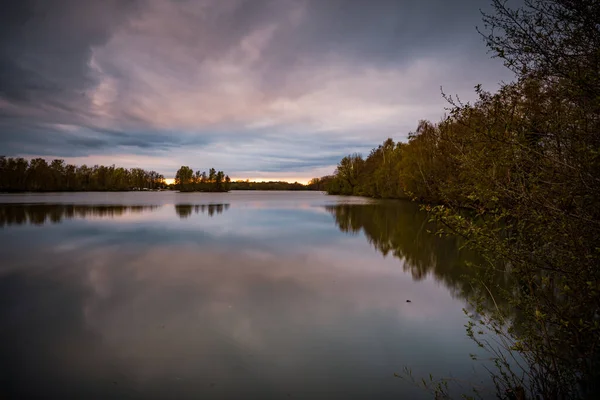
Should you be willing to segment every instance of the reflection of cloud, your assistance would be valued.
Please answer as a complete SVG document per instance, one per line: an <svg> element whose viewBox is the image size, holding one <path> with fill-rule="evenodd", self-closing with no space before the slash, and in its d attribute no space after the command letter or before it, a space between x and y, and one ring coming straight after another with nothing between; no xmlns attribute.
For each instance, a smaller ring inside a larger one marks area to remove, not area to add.
<svg viewBox="0 0 600 400"><path fill-rule="evenodd" d="M260 208L236 208L233 201L231 209L218 218L177 218L168 206L169 223L160 212L148 214L144 224L111 220L48 226L44 229L20 229L0 231L8 246L0 250L0 256L13 267L0 272L0 316L11 330L0 332L9 341L17 341L22 329L28 329L27 340L34 341L46 325L56 328L49 337L40 338L31 349L19 347L20 357L31 362L12 364L11 376L18 377L52 376L61 386L39 386L49 393L64 393L76 378L78 393L97 389L98 383L108 381L109 387L98 391L108 397L170 397L174 393L183 398L285 398L289 392L295 397L362 398L416 398L421 393L391 376L406 365L415 365L415 372L462 376L471 365L466 355L473 350L464 333L460 301L430 278L415 283L396 258L383 259L360 235L350 237L338 231L328 215L308 209L298 210L274 207L269 213ZM72 238L79 240L57 252L59 245L71 242ZM26 318L11 310L28 309ZM250 229L262 223L271 229ZM72 351L64 342L73 342ZM22 251L32 246L36 252Z"/></svg>
<svg viewBox="0 0 600 400"><path fill-rule="evenodd" d="M242 248L233 253L228 250L175 246L150 249L124 264L98 252L92 252L87 256L103 262L95 264L89 283L99 295L88 298L86 308L87 323L118 353L127 355L142 381L152 381L163 374L165 367L178 370L177 366L161 364L170 360L188 359L190 352L199 360L210 359L216 369L227 368L231 351L243 360L246 369L275 368L278 364L303 365L312 363L324 349L319 347L334 341L349 345L361 335L368 345L374 339L372 329L367 323L406 327L408 336L427 336L431 322L441 326L442 331L462 332L462 324L456 324L461 305L430 280L417 285L397 267L396 262L373 263L373 253L353 252L341 258L324 249L299 257L292 251L289 258L284 261L273 253ZM150 352L163 363L137 364ZM366 357L365 349L356 348L357 358ZM112 288L112 299L105 296L107 286ZM403 341L401 334L392 341ZM111 300L119 299L118 308ZM409 297L414 303L405 303ZM391 339L385 334L383 340Z"/></svg>

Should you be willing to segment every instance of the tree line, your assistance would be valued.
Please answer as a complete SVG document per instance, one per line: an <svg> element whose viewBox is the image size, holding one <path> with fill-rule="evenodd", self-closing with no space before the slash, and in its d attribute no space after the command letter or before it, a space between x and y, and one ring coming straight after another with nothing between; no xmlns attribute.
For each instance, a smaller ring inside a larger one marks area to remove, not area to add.
<svg viewBox="0 0 600 400"><path fill-rule="evenodd" d="M11 192L34 191L38 192L51 191L120 191L150 189L148 190L162 189L167 187L163 176L155 171L149 171L139 168L126 169L121 167L97 165L90 167L86 165L77 166L72 164L67 164L61 159L55 159L49 163L40 157L29 161L23 158L0 157L0 191Z"/></svg>
<svg viewBox="0 0 600 400"><path fill-rule="evenodd" d="M62 191L118 191L141 190L169 189L187 192L195 191L210 192L226 192L230 190L319 190L324 191L325 187L319 179L313 180L307 185L296 182L292 183L280 181L260 182L241 181L232 182L228 175L211 167L208 172L194 171L188 166L183 166L177 171L174 184L166 184L164 176L154 171L149 171L139 168L126 169L121 167L97 165L90 167L86 165L77 166L72 164L66 164L64 160L58 159L52 160L49 164L45 159L36 158L29 161L23 158L15 158L0 156L0 192L39 192Z"/></svg>
<svg viewBox="0 0 600 400"><path fill-rule="evenodd" d="M318 178L314 178L311 182L321 187L330 194L339 195L352 195L391 199L396 198L407 198L404 183L406 182L401 175L403 170L408 170L402 162L407 160L402 155L406 150L407 145L400 143L394 143L393 139L388 139L381 145L372 151L366 159L357 153L346 156L339 163L334 175Z"/></svg>
<svg viewBox="0 0 600 400"><path fill-rule="evenodd" d="M228 175L225 175L223 171L217 171L213 168L210 168L208 174L199 170L195 172L188 166L181 166L176 173L175 180L175 188L183 192L191 192L195 191L208 192L226 192L230 190L231 181Z"/></svg>
<svg viewBox="0 0 600 400"><path fill-rule="evenodd" d="M176 173L174 188L181 191L188 192L196 191L209 192L226 192L230 190L279 190L290 191L313 190L325 190L325 185L319 184L320 178L313 179L306 185L296 182L277 181L259 182L252 182L248 180L239 180L232 182L230 178L221 171L217 171L212 167L208 173L194 170L188 166L182 166Z"/></svg>
<svg viewBox="0 0 600 400"><path fill-rule="evenodd" d="M504 84L495 94L476 86L477 102L463 103L451 96L445 96L449 105L446 117L438 123L422 121L404 144L388 139L364 158L356 153L343 158L326 186L328 193L386 198L408 198L418 201L442 227L438 233L450 233L463 237L468 246L482 254L481 275L473 282L483 298L488 298L495 283L487 278L500 264L509 269L514 285L503 292L505 299L523 315L518 333L505 313L480 311L478 317L488 330L504 339L504 351L518 352L527 365L523 376L510 370L511 363L479 335L479 330L470 325L468 331L471 337L494 354L499 370L496 374L500 398L531 398L560 399L600 396L600 31L600 1L527 0L521 8L511 9L503 0L493 0L494 12L483 16L486 29L482 34L490 50L515 73L516 81Z"/></svg>
<svg viewBox="0 0 600 400"><path fill-rule="evenodd" d="M293 183L282 181L254 182L248 181L239 180L231 183L231 190L282 190L291 191L308 190L312 190L309 186L296 182Z"/></svg>
<svg viewBox="0 0 600 400"><path fill-rule="evenodd" d="M308 183L306 186L307 191L308 190L321 191L328 191L329 185L330 182L334 179L334 175L327 175L329 176L325 176L318 178L312 178Z"/></svg>

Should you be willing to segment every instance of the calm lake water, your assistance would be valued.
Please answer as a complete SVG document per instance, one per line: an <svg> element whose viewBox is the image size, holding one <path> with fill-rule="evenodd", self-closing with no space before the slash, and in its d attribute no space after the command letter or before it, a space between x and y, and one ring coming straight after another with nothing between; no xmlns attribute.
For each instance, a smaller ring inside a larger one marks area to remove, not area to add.
<svg viewBox="0 0 600 400"><path fill-rule="evenodd" d="M0 398L141 398L380 399L431 398L428 393L393 375L408 365L416 378L432 374L488 386L487 375L468 355L477 352L477 346L466 337L463 292L470 286L462 275L468 272L457 240L437 238L427 232L426 217L413 203L330 196L315 192L254 192L208 193L140 192L0 195Z"/></svg>

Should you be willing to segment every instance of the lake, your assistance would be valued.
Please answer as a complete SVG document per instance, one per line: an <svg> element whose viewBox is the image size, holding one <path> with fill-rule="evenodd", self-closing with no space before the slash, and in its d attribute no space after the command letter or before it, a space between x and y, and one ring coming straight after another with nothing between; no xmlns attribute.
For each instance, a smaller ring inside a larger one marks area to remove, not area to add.
<svg viewBox="0 0 600 400"><path fill-rule="evenodd" d="M414 203L330 196L317 192L246 192L212 193L129 192L125 193L71 193L0 195L0 398L151 398L370 399L431 398L430 394L393 374L408 365L416 378L431 374L487 387L490 383L480 364L469 357L478 347L465 335L464 291L468 291L466 260L457 240L430 235L425 216Z"/></svg>

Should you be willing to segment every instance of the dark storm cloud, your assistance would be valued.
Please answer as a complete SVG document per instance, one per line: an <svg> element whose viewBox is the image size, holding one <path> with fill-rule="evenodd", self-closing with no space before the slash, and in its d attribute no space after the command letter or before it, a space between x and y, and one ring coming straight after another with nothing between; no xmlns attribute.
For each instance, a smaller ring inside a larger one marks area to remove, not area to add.
<svg viewBox="0 0 600 400"><path fill-rule="evenodd" d="M441 84L451 92L470 92L473 84L493 85L507 76L498 62L491 62L475 27L480 21L479 8L487 6L485 1L333 0L162 0L132 1L107 0L1 1L3 11L0 15L0 153L8 155L35 155L69 157L102 156L118 164L122 154L156 157L157 166L177 157L181 165L199 158L221 162L230 171L302 171L334 165L346 152L365 152L389 136L402 140L421 118L438 119L444 111L439 89Z"/></svg>
<svg viewBox="0 0 600 400"><path fill-rule="evenodd" d="M117 147L129 148L136 153L150 153L154 150L166 150L170 148L182 146L202 146L218 139L205 136L179 138L174 132L156 131L121 131L81 126L64 126L62 130L54 126L43 126L21 122L16 126L0 121L0 128L3 150L9 153L26 153L49 157L63 157L84 156L91 153L100 154L110 154Z"/></svg>
<svg viewBox="0 0 600 400"><path fill-rule="evenodd" d="M277 171L285 172L306 171L315 168L324 167L337 164L341 158L337 155L333 156L299 159L287 158L280 161L271 161L267 157L265 165L262 170L266 172L279 172Z"/></svg>
<svg viewBox="0 0 600 400"><path fill-rule="evenodd" d="M4 98L17 103L31 103L37 105L53 99L58 106L63 102L73 105L80 102L85 91L96 83L89 66L91 48L106 43L115 28L126 21L136 8L132 0L81 1L77 0L55 0L51 1L31 0L10 1L2 1L2 12L0 16L0 93ZM74 111L67 107L64 111Z"/></svg>
<svg viewBox="0 0 600 400"><path fill-rule="evenodd" d="M378 0L374 1L336 0L325 1L311 0L308 4L306 17L310 25L299 35L290 35L280 44L282 48L294 49L299 48L303 49L297 57L301 57L312 49L315 54L333 52L357 59L362 63L401 62L408 63L413 56L446 49L449 44L462 44L466 37L472 43L481 39L473 32L479 15L479 8L487 3L480 0L449 1L443 0L414 1L408 0Z"/></svg>

